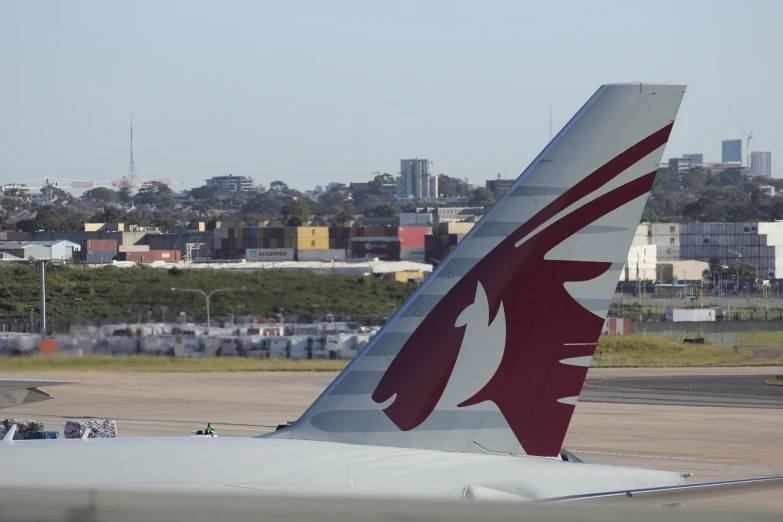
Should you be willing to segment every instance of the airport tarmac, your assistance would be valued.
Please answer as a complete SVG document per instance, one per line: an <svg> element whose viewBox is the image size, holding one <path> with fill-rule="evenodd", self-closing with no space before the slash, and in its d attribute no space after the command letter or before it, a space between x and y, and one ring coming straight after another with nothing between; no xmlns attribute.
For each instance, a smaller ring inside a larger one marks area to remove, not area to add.
<svg viewBox="0 0 783 522"><path fill-rule="evenodd" d="M762 384L767 378L783 373L779 368L591 369L564 446L586 462L694 472L693 482L783 474L783 415L778 410L783 402L783 389ZM80 373L47 372L40 374L1 372L0 379L42 379L76 381L80 384L45 388L55 399L0 411L0 417L34 418L44 421L49 429L62 429L66 419L107 418L117 419L119 436L185 436L211 422L221 436L252 436L272 430L279 424L295 420L335 377L334 373L212 373L190 374ZM711 504L768 508L783 511L783 491L752 494L704 501Z"/></svg>

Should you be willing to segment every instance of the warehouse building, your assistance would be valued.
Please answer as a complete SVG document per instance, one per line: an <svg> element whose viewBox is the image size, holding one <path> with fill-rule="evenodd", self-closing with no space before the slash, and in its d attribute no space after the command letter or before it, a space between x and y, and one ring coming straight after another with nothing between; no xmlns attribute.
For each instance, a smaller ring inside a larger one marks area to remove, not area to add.
<svg viewBox="0 0 783 522"><path fill-rule="evenodd" d="M735 269L741 261L755 266L759 279L774 279L783 277L783 221L777 222L709 223L662 223L650 224L644 223L638 226L633 242L637 246L648 245L655 246L657 261L661 263L684 260L693 260L707 262L716 258L720 264Z"/></svg>
<svg viewBox="0 0 783 522"><path fill-rule="evenodd" d="M79 252L81 248L79 244L64 240L56 240L52 241L20 241L0 242L0 251L11 256L23 259L27 259L69 261L74 260L74 252Z"/></svg>

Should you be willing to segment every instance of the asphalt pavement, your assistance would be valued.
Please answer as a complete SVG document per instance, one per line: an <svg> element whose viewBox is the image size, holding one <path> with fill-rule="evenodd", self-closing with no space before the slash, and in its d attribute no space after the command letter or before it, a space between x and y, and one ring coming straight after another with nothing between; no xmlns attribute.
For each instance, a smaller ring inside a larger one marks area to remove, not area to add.
<svg viewBox="0 0 783 522"><path fill-rule="evenodd" d="M720 407L783 409L783 387L766 385L764 381L775 378L775 373L768 375L712 375L690 376L664 376L648 377L587 379L579 401L590 402Z"/></svg>

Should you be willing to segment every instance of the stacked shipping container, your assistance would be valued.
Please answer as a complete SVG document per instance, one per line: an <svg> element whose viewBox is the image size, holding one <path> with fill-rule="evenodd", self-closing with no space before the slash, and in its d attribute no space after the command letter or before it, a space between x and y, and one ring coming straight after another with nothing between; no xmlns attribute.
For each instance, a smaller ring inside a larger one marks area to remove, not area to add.
<svg viewBox="0 0 783 522"><path fill-rule="evenodd" d="M428 226L401 226L398 230L398 238L400 242L400 259L406 261L418 261L423 262L425 259L425 236L432 234L432 228Z"/></svg>
<svg viewBox="0 0 783 522"><path fill-rule="evenodd" d="M296 256L305 259L341 259L345 257L345 250L348 244L348 237L345 232L333 232L327 227L244 227L235 225L216 229L212 245L211 258L216 259L257 259L274 257L274 253L267 257L262 251L291 250L296 252ZM340 243L346 247L340 248Z"/></svg>
<svg viewBox="0 0 783 522"><path fill-rule="evenodd" d="M735 269L740 259L757 267L758 278L766 279L783 277L783 222L746 222L744 223L716 223L682 224L681 231L682 254L684 258L706 261L716 256L723 264Z"/></svg>
<svg viewBox="0 0 783 522"><path fill-rule="evenodd" d="M367 226L351 228L350 251L351 257L355 258L376 257L381 260L388 261L396 261L400 260L400 241L397 236L399 232L400 227L394 226Z"/></svg>
<svg viewBox="0 0 783 522"><path fill-rule="evenodd" d="M656 254L658 260L680 260L680 224L676 223L649 224L651 244L656 246Z"/></svg>
<svg viewBox="0 0 783 522"><path fill-rule="evenodd" d="M686 260L708 261L712 258L717 258L722 265L726 265L734 269L740 259L755 266L759 278L765 279L783 277L783 222L748 222L744 223L704 223L688 224L666 223L639 226L633 241L633 245L654 245L657 250L657 262L666 262Z"/></svg>
<svg viewBox="0 0 783 522"><path fill-rule="evenodd" d="M181 261L182 258L180 250L150 250L145 252L133 251L135 252L121 252L117 255L119 261L128 261L140 263L149 263L158 261L171 262L176 262Z"/></svg>
<svg viewBox="0 0 783 522"><path fill-rule="evenodd" d="M340 250L347 251L350 245L351 231L351 227L334 226L329 228L329 249L334 250Z"/></svg>
<svg viewBox="0 0 783 522"><path fill-rule="evenodd" d="M425 235L425 260L428 262L438 262L447 256L473 227L475 223L448 222L435 224L432 228L432 235Z"/></svg>
<svg viewBox="0 0 783 522"><path fill-rule="evenodd" d="M80 241L81 251L78 257L80 261L86 264L110 264L117 254L118 248L118 244L117 240L109 240L92 239Z"/></svg>

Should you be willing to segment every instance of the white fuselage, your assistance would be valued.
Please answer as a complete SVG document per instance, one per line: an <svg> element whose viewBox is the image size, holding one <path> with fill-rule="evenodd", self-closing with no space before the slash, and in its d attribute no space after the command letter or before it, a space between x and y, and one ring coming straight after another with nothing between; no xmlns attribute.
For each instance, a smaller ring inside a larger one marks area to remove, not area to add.
<svg viewBox="0 0 783 522"><path fill-rule="evenodd" d="M479 498L483 495L516 496L521 501L590 493L681 484L685 481L678 473L559 461L552 459L472 454L297 440L252 438L183 438L76 439L23 441L0 444L0 462L4 471L0 478L0 485L93 487L107 489L212 491L217 490L253 493L278 493L368 496L420 497L446 499Z"/></svg>

